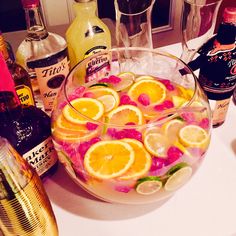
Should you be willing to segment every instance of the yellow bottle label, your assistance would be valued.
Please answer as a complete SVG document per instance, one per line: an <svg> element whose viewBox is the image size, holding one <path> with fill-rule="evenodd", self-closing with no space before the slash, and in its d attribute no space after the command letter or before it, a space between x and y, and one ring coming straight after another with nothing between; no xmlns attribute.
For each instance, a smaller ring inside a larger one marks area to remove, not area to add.
<svg viewBox="0 0 236 236"><path fill-rule="evenodd" d="M56 162L57 160L57 156L51 137L49 137L41 143L23 155L23 159L24 157L28 163L35 168L39 176L40 176L53 166Z"/></svg>
<svg viewBox="0 0 236 236"><path fill-rule="evenodd" d="M19 85L15 87L16 89L17 94L20 100L21 104L26 105L35 105L33 95L31 90L28 86L24 85Z"/></svg>
<svg viewBox="0 0 236 236"><path fill-rule="evenodd" d="M109 54L103 53L105 54L100 55L96 55L96 56L91 58L88 62L86 66L86 76L85 81L86 83L98 78L106 77L109 73L110 69ZM85 58L86 58L93 55L106 49L106 47L104 46L97 46L92 48L85 53Z"/></svg>

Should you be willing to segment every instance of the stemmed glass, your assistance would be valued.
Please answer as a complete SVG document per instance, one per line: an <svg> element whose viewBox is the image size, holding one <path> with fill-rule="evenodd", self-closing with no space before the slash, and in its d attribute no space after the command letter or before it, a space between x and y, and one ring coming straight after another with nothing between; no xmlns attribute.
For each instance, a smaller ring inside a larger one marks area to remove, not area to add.
<svg viewBox="0 0 236 236"><path fill-rule="evenodd" d="M214 34L215 24L216 24L216 20L220 5L222 2L222 0L183 0L182 19L181 29L182 31L182 54L180 58L187 63L191 61L199 48Z"/></svg>

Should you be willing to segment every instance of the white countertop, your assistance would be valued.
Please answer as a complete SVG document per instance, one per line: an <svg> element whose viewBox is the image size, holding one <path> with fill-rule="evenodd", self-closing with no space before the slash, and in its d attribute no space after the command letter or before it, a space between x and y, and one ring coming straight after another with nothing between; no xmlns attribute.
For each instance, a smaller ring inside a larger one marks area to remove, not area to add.
<svg viewBox="0 0 236 236"><path fill-rule="evenodd" d="M225 123L220 127L212 130L212 137L209 149L201 166L191 180L169 199L164 202L144 205L121 205L102 202L88 194L77 185L73 183L61 165L55 175L46 181L44 184L52 205L58 224L60 236L134 236L222 236L236 236L236 106L231 102ZM179 45L173 45L165 49L178 56L179 49Z"/></svg>

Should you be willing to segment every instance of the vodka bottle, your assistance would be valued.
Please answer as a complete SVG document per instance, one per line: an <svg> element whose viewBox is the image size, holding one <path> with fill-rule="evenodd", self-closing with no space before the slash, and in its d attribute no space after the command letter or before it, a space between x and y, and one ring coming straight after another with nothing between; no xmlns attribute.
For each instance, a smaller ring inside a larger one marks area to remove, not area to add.
<svg viewBox="0 0 236 236"><path fill-rule="evenodd" d="M17 62L25 67L31 76L33 89L37 107L42 108L49 114L50 114L53 108L53 104L56 96L63 81L69 72L69 64L67 50L67 45L65 39L57 34L48 32L44 23L39 0L21 0L24 8L27 26L27 35L18 48L16 54L16 58Z"/></svg>

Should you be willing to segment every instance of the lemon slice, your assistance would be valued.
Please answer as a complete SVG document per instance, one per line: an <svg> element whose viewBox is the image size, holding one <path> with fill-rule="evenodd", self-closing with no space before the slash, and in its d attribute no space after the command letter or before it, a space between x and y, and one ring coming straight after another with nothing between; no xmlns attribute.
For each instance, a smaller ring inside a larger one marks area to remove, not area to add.
<svg viewBox="0 0 236 236"><path fill-rule="evenodd" d="M154 77L146 75L143 75L138 77L135 79L135 83L136 82L143 80L154 80Z"/></svg>
<svg viewBox="0 0 236 236"><path fill-rule="evenodd" d="M180 96L173 95L172 98L172 102L173 100L174 107L180 107L188 103L188 100Z"/></svg>
<svg viewBox="0 0 236 236"><path fill-rule="evenodd" d="M121 176L131 167L135 159L135 155L132 147L128 143L116 140L110 141L101 141L96 143L89 148L85 155L84 160L84 164L85 168L89 174L99 179L109 179Z"/></svg>
<svg viewBox="0 0 236 236"><path fill-rule="evenodd" d="M162 134L158 133L149 133L149 134L145 136L144 140L144 144L147 150L153 155L159 157L165 157L167 154L167 150L170 144L168 139L167 138L167 137Z"/></svg>
<svg viewBox="0 0 236 236"><path fill-rule="evenodd" d="M153 176L149 176L138 180L138 182L136 186L136 189L137 193L144 195L150 195L154 193L159 191L162 187L162 183L159 177Z"/></svg>
<svg viewBox="0 0 236 236"><path fill-rule="evenodd" d="M182 97L188 100L189 100L193 97L194 93L194 90L189 88L184 88L183 86L179 85L176 86L176 87L179 92L179 93L181 96Z"/></svg>
<svg viewBox="0 0 236 236"><path fill-rule="evenodd" d="M99 101L103 103L105 110L105 112L108 112L115 108L117 105L117 101L114 96L110 95L104 95L102 96L97 98Z"/></svg>
<svg viewBox="0 0 236 236"><path fill-rule="evenodd" d="M142 143L134 139L125 138L125 139L120 140L127 143L133 148L134 152L135 158L134 162L128 171L123 175L118 179L126 180L130 179L139 178L146 174L150 168L151 164L151 157L149 153L147 152Z"/></svg>
<svg viewBox="0 0 236 236"><path fill-rule="evenodd" d="M131 72L123 72L117 75L117 77L118 77L122 80L117 84L113 85L113 88L117 91L123 91L130 87L134 82L135 78L135 74Z"/></svg>
<svg viewBox="0 0 236 236"><path fill-rule="evenodd" d="M181 120L177 119L172 119L174 120L170 120L170 121L165 123L162 127L163 130L165 135L170 138L174 139L178 137L178 134L181 128L184 126L185 122Z"/></svg>
<svg viewBox="0 0 236 236"><path fill-rule="evenodd" d="M124 125L131 122L135 124L140 125L144 123L144 120L143 115L140 109L139 108L132 105L122 105L112 110L107 116L110 124L123 125Z"/></svg>
<svg viewBox="0 0 236 236"><path fill-rule="evenodd" d="M145 137L149 134L154 133L162 133L162 129L160 127L156 126L152 127L150 127L146 129L145 130L143 134L144 138Z"/></svg>
<svg viewBox="0 0 236 236"><path fill-rule="evenodd" d="M101 87L93 87L88 90L93 93L95 99L96 99L102 102L105 108L105 112L109 112L110 111L119 105L119 96L117 92L114 89L100 86Z"/></svg>
<svg viewBox="0 0 236 236"><path fill-rule="evenodd" d="M69 121L76 124L86 124L88 120L86 119L89 118L94 120L98 120L103 116L104 112L104 108L103 104L99 101L95 99L91 98L78 98L72 101L71 100L71 105L77 110L75 110L68 104L63 108L62 112L65 118Z"/></svg>
<svg viewBox="0 0 236 236"><path fill-rule="evenodd" d="M139 81L134 83L131 87L128 92L128 94L133 101L138 101L140 96L143 94L144 94L148 97L150 101L150 105L156 105L161 103L165 100L166 96L166 87L161 82L151 79L143 79Z"/></svg>
<svg viewBox="0 0 236 236"><path fill-rule="evenodd" d="M179 137L182 144L188 147L200 147L205 148L208 146L209 142L209 135L206 131L206 130L196 125L187 125L180 129L179 133Z"/></svg>
<svg viewBox="0 0 236 236"><path fill-rule="evenodd" d="M182 186L191 178L192 172L192 168L190 166L186 166L179 169L170 176L167 180L164 186L164 189L167 191L174 191L178 189Z"/></svg>

